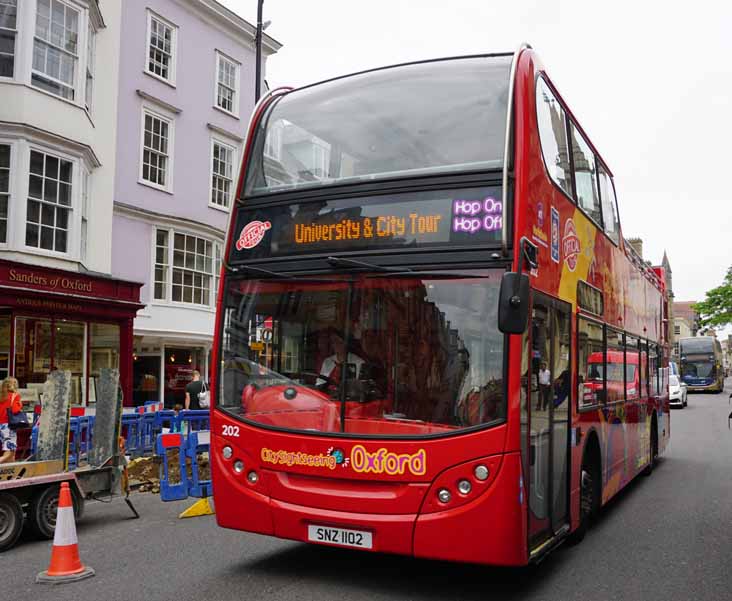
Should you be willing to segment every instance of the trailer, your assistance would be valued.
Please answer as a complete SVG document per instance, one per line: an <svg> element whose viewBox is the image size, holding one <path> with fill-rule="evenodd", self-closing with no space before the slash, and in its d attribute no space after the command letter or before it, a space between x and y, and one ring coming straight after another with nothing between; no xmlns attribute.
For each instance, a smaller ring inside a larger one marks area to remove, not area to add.
<svg viewBox="0 0 732 601"><path fill-rule="evenodd" d="M38 422L38 439L35 453L27 460L0 465L0 552L11 548L17 541L26 523L40 538L53 539L61 482L69 482L75 518L82 519L85 500L123 496L135 517L140 517L129 499L129 485L126 472L126 457L119 443L122 409L122 401L118 386L119 374L116 369L105 369L101 372L93 438L86 460L69 470L70 372L52 371L44 389L44 402Z"/></svg>

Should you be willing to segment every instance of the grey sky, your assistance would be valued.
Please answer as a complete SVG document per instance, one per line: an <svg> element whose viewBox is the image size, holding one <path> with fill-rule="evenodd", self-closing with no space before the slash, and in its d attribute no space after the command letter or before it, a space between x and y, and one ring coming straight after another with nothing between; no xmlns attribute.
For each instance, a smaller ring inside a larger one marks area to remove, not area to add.
<svg viewBox="0 0 732 601"><path fill-rule="evenodd" d="M732 3L703 0L672 9L678 3L617 0L611 3L567 1L370 0L364 3L351 0L264 0L265 20L273 21L267 32L285 45L269 62L266 75L270 86L305 84L358 70L416 59L515 49L522 40L530 43L541 57L551 78L615 174L624 236L644 238L644 257L658 264L665 248L671 262L676 300L701 300L706 290L720 284L728 266L732 265L732 196L729 185L732 130ZM256 22L256 0L221 0L252 23Z"/></svg>

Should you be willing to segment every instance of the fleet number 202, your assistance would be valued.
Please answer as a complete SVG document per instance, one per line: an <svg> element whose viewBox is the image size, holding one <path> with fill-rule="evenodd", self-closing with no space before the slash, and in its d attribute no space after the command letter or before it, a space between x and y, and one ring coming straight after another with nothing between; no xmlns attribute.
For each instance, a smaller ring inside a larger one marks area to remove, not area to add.
<svg viewBox="0 0 732 601"><path fill-rule="evenodd" d="M238 426L228 425L223 425L223 430L222 434L225 436L238 437L240 436L240 430Z"/></svg>

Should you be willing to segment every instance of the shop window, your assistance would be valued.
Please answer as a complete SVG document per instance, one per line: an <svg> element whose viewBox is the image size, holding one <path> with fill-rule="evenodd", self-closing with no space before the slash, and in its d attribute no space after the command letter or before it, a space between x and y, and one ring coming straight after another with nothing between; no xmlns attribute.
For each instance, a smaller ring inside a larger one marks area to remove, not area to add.
<svg viewBox="0 0 732 601"><path fill-rule="evenodd" d="M604 340L602 324L580 317L578 321L578 361L579 403L580 407L596 405L605 399L605 383L604 379L605 365Z"/></svg>
<svg viewBox="0 0 732 601"><path fill-rule="evenodd" d="M96 402L97 381L101 374L101 370L105 368L119 369L120 341L120 330L119 325L91 323L90 328L90 345L89 394L88 398L90 403Z"/></svg>
<svg viewBox="0 0 732 601"><path fill-rule="evenodd" d="M25 400L38 401L49 372L53 369L67 370L71 372L71 403L77 405L85 403L86 394L86 324L79 322L20 317L15 319L15 370L13 375L18 379L22 395Z"/></svg>

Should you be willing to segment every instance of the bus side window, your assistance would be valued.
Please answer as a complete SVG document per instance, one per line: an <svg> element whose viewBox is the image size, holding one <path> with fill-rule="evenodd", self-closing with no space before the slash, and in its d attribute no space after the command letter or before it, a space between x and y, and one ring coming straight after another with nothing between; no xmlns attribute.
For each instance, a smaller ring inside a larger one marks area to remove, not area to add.
<svg viewBox="0 0 732 601"><path fill-rule="evenodd" d="M607 327L607 343L606 347L607 365L606 373L607 399L608 402L620 401L624 399L624 352L623 333Z"/></svg>
<svg viewBox="0 0 732 601"><path fill-rule="evenodd" d="M610 178L601 165L599 168L600 194L604 229L606 234L617 244L619 240L618 216L615 193L613 183Z"/></svg>
<svg viewBox="0 0 732 601"><path fill-rule="evenodd" d="M639 396L646 398L648 395L648 342L642 339L640 342L640 350L639 381L640 381Z"/></svg>
<svg viewBox="0 0 732 601"><path fill-rule="evenodd" d="M654 344L650 344L649 349L649 397L655 397L658 393L658 365L657 346Z"/></svg>
<svg viewBox="0 0 732 601"><path fill-rule="evenodd" d="M602 325L579 316L578 321L578 399L579 407L592 406L604 401L605 395L604 375L605 371L605 358Z"/></svg>
<svg viewBox="0 0 732 601"><path fill-rule="evenodd" d="M639 396L639 348L638 339L632 336L626 335L625 340L625 359L624 364L625 398L628 400L636 400Z"/></svg>
<svg viewBox="0 0 732 601"><path fill-rule="evenodd" d="M537 81L536 94L538 127L542 153L547 170L551 178L567 195L572 196L569 154L565 121L565 112L544 80L540 77Z"/></svg>

